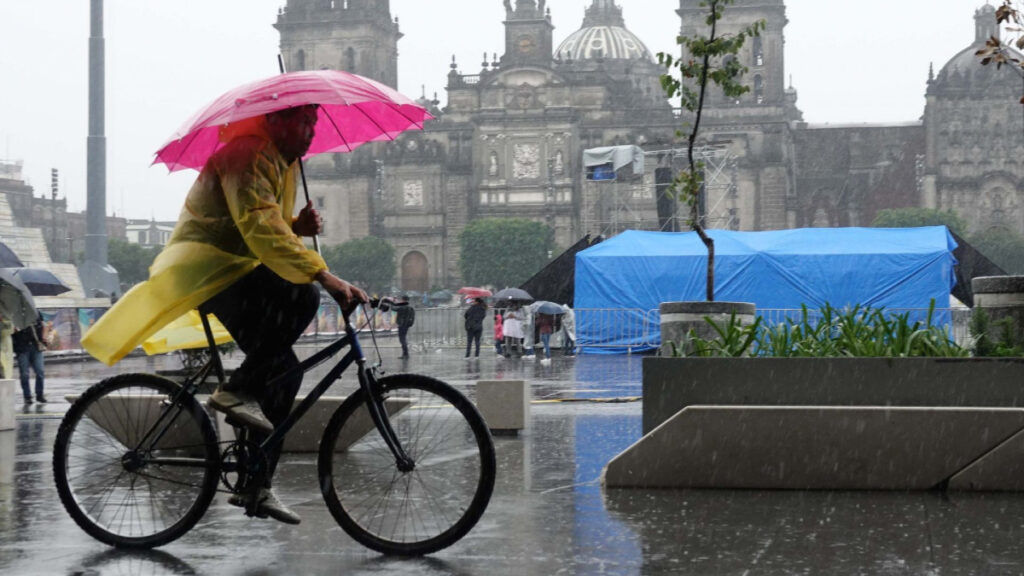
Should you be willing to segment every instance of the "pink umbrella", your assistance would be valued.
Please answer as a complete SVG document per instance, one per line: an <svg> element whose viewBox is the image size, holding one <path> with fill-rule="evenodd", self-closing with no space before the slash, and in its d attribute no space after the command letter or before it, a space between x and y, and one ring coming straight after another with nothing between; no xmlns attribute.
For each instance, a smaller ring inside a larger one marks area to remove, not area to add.
<svg viewBox="0 0 1024 576"><path fill-rule="evenodd" d="M423 129L423 123L433 117L421 106L382 83L343 71L319 70L282 74L238 87L224 94L202 109L183 125L157 153L153 164L163 163L172 171L190 168L201 169L209 158L226 143L219 140L219 130L225 125L279 110L310 104L320 104L316 134L306 156L334 152L348 152L367 142L394 139L406 129Z"/></svg>

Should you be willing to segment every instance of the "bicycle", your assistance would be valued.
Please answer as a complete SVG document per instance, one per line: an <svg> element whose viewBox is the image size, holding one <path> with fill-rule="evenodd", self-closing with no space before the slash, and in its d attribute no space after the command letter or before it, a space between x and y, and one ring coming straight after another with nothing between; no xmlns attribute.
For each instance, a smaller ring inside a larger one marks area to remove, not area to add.
<svg viewBox="0 0 1024 576"><path fill-rule="evenodd" d="M255 515L258 492L265 482L266 452L281 443L289 430L354 362L360 387L343 402L325 426L319 449L318 476L322 494L333 517L353 539L380 553L400 555L423 555L443 549L467 534L482 516L493 491L496 472L494 445L486 423L469 400L452 386L433 378L412 374L382 375L380 355L372 328L371 333L379 361L369 366L356 332L346 316L344 335L291 369L307 372L348 348L347 352L280 426L261 444L249 440L244 428L236 427L236 440L220 442L209 414L195 395L211 373L223 384L225 375L206 315L201 316L211 351L209 362L181 384L149 373L117 375L93 385L70 407L60 426L54 446L53 467L60 500L75 522L94 539L119 548L147 549L170 543L188 532L203 516L217 492L245 495L245 514ZM374 301L370 307L387 309L387 302Z"/></svg>

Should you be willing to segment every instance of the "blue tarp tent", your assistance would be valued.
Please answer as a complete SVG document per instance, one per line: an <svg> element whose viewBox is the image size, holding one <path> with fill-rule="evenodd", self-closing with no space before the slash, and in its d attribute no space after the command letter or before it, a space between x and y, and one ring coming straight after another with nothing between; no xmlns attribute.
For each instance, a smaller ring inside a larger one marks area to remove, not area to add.
<svg viewBox="0 0 1024 576"><path fill-rule="evenodd" d="M708 231L715 242L715 300L754 302L758 309L798 309L804 304L814 311L828 303L837 308L856 305L901 309L927 308L933 298L937 308L946 308L955 279L953 250L958 246L944 226L901 229L862 228L806 229L758 232ZM661 302L705 300L706 250L696 233L628 231L576 254L575 301L578 343L587 352L617 352L650 350L658 345L656 311ZM948 312L934 320L937 324L948 323ZM588 314L587 310L615 311Z"/></svg>

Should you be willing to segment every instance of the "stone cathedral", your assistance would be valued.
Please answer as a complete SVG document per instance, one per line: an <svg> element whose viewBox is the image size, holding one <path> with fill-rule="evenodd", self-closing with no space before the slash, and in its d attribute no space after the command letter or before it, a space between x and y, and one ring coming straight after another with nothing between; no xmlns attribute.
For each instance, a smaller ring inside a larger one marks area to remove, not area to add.
<svg viewBox="0 0 1024 576"><path fill-rule="evenodd" d="M447 76L447 103L421 98L435 117L422 132L411 132L390 143L371 143L351 153L315 157L306 165L311 197L328 224L322 242L332 244L369 235L385 238L395 247L400 271L395 283L408 290L460 285L458 234L471 219L521 217L546 223L554 230L557 246L568 247L586 234L613 234L625 229L682 229L686 225L662 193L664 184L683 163L685 151L675 135L687 118L663 96L656 57L626 26L626 9L642 10L640 1L592 0L577 30L556 38L553 15L544 0L504 0L505 53L491 55L467 72L453 57ZM920 121L898 124L816 126L803 121L795 89L784 82L784 31L787 21L784 0L737 0L719 26L727 32L764 18L766 31L748 42L739 58L750 69L744 79L752 90L737 100L711 93L702 126L700 154L706 163L707 199L704 209L709 227L745 230L868 225L880 209L912 206L953 209L968 220L972 231L1001 226L1024 234L1024 114L1019 103L1022 79L1011 70L980 67L973 53L996 32L993 7L986 5L974 13L975 40L938 71L920 71L927 104ZM275 22L288 70L341 68L397 87L398 42L403 36L386 0L288 0ZM587 148L634 144L644 155L642 175L628 170L612 181L587 181L581 156ZM681 0L676 15L683 35L704 33L700 0ZM430 39L405 38L405 50Z"/></svg>

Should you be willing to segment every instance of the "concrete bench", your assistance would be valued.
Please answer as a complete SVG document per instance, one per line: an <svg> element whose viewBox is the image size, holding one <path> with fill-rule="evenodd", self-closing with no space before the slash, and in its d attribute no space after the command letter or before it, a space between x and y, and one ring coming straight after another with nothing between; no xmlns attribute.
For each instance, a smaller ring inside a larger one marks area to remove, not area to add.
<svg viewBox="0 0 1024 576"><path fill-rule="evenodd" d="M496 434L515 434L519 431L526 429L529 417L530 391L525 380L482 380L477 382L476 393L476 401L477 407L491 431Z"/></svg>
<svg viewBox="0 0 1024 576"><path fill-rule="evenodd" d="M15 414L14 403L17 396L19 385L17 380L11 379L0 379L0 431L10 430L14 430L15 426Z"/></svg>
<svg viewBox="0 0 1024 576"><path fill-rule="evenodd" d="M1024 488L1021 472L1024 453L1024 408L976 408L811 406L690 406L677 413L608 463L601 478L608 488L850 489L925 490L948 484L952 489L1018 490ZM1014 465L1007 471L1007 461Z"/></svg>
<svg viewBox="0 0 1024 576"><path fill-rule="evenodd" d="M96 424L109 432L123 444L132 446L140 440L139 435L147 431L149 425L154 424L160 412L159 404L166 397L157 395L136 395L123 397L107 397L90 408L88 415ZM284 452L315 452L319 450L319 441L330 418L346 397L321 397L313 406L295 425L285 438ZM157 447L197 445L201 440L196 430L190 426L171 425ZM342 450L375 428L367 412L363 411L356 413L346 429L348 435L339 439L338 450ZM215 418L215 423L221 443L235 439L234 429L224 421L224 414L208 410ZM399 398L389 398L385 404L389 414L394 415L405 409L412 403L408 400ZM144 415L147 426L139 426L136 418L139 414ZM72 403L78 399L79 395L70 395L65 398ZM304 395L296 399L296 406L303 400ZM127 413L129 418L119 417Z"/></svg>

